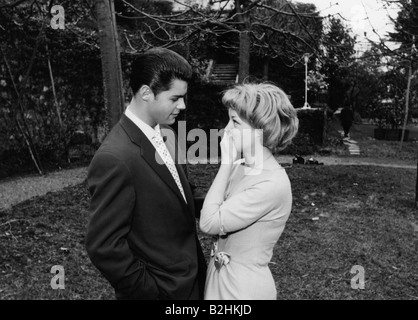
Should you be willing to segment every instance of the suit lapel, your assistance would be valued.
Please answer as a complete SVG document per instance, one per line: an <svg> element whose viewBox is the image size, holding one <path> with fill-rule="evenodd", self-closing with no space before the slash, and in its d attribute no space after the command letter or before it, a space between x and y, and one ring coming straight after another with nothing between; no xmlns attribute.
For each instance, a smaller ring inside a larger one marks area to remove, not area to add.
<svg viewBox="0 0 418 320"><path fill-rule="evenodd" d="M180 160L185 162L185 159L182 154L182 150L177 149L175 145L177 140L174 133L171 129L166 129L168 128L161 127L161 132L163 137L166 136L167 138L165 141L167 147L174 161L185 195L187 202L188 207L190 211L194 217L194 199L191 190L189 182L185 173L180 163L179 165Z"/></svg>
<svg viewBox="0 0 418 320"><path fill-rule="evenodd" d="M192 213L193 217L195 216L194 211L195 211L194 206L194 200L189 183L189 182L184 172L182 166L176 163L176 167L179 174L180 179L183 186L183 187L187 201L187 204L190 212Z"/></svg>
<svg viewBox="0 0 418 320"><path fill-rule="evenodd" d="M156 150L153 145L141 130L127 117L123 114L120 121L121 125L127 133L133 143L140 147L141 151L141 155L144 159L151 167L160 177L173 191L180 199L186 206L183 196L180 191L170 172L162 159ZM179 175L181 181L185 192L186 198L188 203L193 200L190 190L189 186L185 187L184 174L182 170L179 170L179 166L176 165ZM168 148L170 152L170 148ZM191 200L189 199L191 196Z"/></svg>

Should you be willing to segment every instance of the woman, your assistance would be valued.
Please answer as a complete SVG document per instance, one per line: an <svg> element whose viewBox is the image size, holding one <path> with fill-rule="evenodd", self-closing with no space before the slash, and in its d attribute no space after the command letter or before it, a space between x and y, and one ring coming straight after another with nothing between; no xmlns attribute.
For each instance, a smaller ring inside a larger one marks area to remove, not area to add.
<svg viewBox="0 0 418 320"><path fill-rule="evenodd" d="M282 233L291 210L292 200L291 187L287 174L274 157L291 142L298 129L298 120L297 115L287 96L280 88L268 83L237 85L224 93L222 101L228 110L230 120L225 129L225 133L221 143L221 166L205 198L201 212L200 227L203 232L219 236L212 249L212 257L208 267L204 298L210 300L239 299L276 299L277 294L274 280L268 265L271 259L274 246ZM242 153L243 159L237 160Z"/></svg>

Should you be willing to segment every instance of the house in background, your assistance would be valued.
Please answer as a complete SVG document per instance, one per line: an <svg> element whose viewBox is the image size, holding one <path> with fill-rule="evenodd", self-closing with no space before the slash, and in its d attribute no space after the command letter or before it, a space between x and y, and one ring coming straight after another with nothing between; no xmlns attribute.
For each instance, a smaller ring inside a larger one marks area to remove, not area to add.
<svg viewBox="0 0 418 320"><path fill-rule="evenodd" d="M236 49L232 49L230 50L226 49L230 44L233 35L227 33L223 36L219 37L218 44L211 53L210 61L206 73L206 80L218 84L224 84L226 85L236 83L238 79L238 59ZM192 3L201 7L205 7L210 6L211 10L215 12L218 12L222 10L222 16L227 17L231 12L234 6L235 1L231 0L227 1L199 0L192 1ZM168 0L173 3L173 11L181 12L189 9L190 1L185 0L180 1Z"/></svg>
<svg viewBox="0 0 418 320"><path fill-rule="evenodd" d="M274 58L256 52L252 52L250 58L249 73L251 78L256 79L272 81L284 89L291 97L292 103L297 107L303 107L305 96L305 89L303 61L301 56L301 65L296 67L294 61L287 61L286 57L278 57ZM205 59L209 59L209 63L205 77L207 81L217 84L224 85L229 85L238 82L239 64L239 52L240 44L239 33L228 28L222 29L222 24L216 24L217 31L216 44L207 53ZM225 18L233 14L235 2L234 0L225 1L199 0L190 1L186 0L168 0L173 3L173 10L177 12L190 10L190 4L197 5L204 7L210 6L214 13L222 10L221 16Z"/></svg>

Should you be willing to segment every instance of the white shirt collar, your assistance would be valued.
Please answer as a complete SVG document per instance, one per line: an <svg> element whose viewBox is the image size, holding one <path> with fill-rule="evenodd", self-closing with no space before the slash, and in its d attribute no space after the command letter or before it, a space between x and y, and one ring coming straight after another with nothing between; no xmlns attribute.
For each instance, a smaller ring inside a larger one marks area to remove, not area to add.
<svg viewBox="0 0 418 320"><path fill-rule="evenodd" d="M156 131L160 131L160 125L158 124L153 128L143 121L138 117L130 110L131 106L129 104L125 111L125 115L132 121L133 121L138 128L142 131L151 142L153 142L152 138L154 137Z"/></svg>

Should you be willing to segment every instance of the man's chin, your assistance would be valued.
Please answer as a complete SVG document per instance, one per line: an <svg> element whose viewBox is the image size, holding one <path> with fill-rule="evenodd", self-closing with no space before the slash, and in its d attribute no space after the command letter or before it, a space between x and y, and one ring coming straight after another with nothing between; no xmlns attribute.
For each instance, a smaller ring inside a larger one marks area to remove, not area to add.
<svg viewBox="0 0 418 320"><path fill-rule="evenodd" d="M174 124L176 120L176 117L174 116L170 116L168 120L167 119L167 124Z"/></svg>
<svg viewBox="0 0 418 320"><path fill-rule="evenodd" d="M175 123L175 118L173 119L169 118L171 119L168 119L162 123L159 124L161 125L171 125Z"/></svg>

